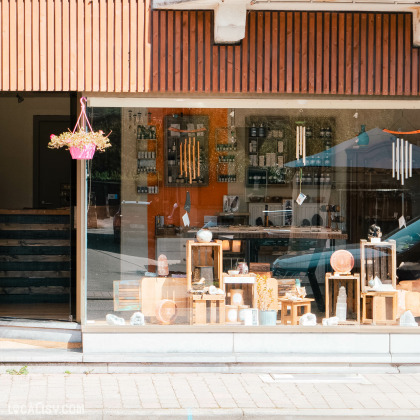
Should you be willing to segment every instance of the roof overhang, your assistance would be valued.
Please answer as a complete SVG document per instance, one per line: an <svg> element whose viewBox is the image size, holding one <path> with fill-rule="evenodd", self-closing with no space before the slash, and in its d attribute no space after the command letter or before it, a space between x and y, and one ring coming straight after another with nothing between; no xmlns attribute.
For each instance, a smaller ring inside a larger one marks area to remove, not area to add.
<svg viewBox="0 0 420 420"><path fill-rule="evenodd" d="M153 0L153 9L180 10L214 10L214 35L216 43L236 43L245 37L246 11L262 10L267 11L271 10L294 11L331 11L340 12L344 11L361 12L411 12L413 16L413 42L414 46L420 46L420 0L313 0L200 0Z"/></svg>

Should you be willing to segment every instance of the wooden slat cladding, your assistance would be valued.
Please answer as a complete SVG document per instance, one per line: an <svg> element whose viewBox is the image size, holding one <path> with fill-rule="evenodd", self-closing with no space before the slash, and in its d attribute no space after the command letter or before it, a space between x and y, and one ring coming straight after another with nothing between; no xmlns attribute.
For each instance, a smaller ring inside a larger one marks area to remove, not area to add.
<svg viewBox="0 0 420 420"><path fill-rule="evenodd" d="M62 91L121 92L144 92L148 89L150 81L150 26L148 22L150 15L150 0L0 0L0 91Z"/></svg>
<svg viewBox="0 0 420 420"><path fill-rule="evenodd" d="M150 90L156 92L198 92L227 93L233 92L256 93L334 94L347 95L419 95L419 58L418 49L412 46L412 15L408 13L314 12L257 11L248 13L245 39L236 46L214 45L213 40L213 13L209 11L174 12L170 11L153 11L151 22L151 50L167 48L166 54L152 54L153 75L159 78L150 83Z"/></svg>

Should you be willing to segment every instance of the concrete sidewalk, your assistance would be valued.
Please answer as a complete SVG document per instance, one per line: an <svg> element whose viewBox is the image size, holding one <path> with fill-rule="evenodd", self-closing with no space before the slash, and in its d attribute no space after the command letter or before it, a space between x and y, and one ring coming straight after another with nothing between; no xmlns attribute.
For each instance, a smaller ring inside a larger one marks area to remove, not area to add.
<svg viewBox="0 0 420 420"><path fill-rule="evenodd" d="M93 370L82 374L31 374L28 366L29 374L18 375L9 373L0 375L0 418L90 418L99 419L104 418L187 419L224 418L232 420L244 418L248 419L351 418L374 418L385 417L389 419L420 418L420 374L296 374L292 375L199 373L153 374L95 374Z"/></svg>

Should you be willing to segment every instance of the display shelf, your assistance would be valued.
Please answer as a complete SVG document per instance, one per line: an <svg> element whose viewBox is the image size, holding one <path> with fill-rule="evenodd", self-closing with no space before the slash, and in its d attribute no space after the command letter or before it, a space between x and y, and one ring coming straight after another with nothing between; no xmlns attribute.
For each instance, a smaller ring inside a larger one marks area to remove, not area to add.
<svg viewBox="0 0 420 420"><path fill-rule="evenodd" d="M227 127L218 127L216 130L216 152L218 153L217 172L217 182L224 183L232 183L237 181L237 159L236 157L237 147L236 138L233 142L234 137L231 137L231 130Z"/></svg>

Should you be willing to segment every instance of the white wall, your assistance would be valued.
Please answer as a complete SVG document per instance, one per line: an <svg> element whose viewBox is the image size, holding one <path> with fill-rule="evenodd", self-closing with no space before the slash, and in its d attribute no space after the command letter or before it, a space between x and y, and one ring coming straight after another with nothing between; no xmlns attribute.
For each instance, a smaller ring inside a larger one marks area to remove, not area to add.
<svg viewBox="0 0 420 420"><path fill-rule="evenodd" d="M18 103L17 97L0 97L0 208L15 209L32 208L33 204L33 115L70 115L70 97L26 97L23 92L24 102Z"/></svg>

